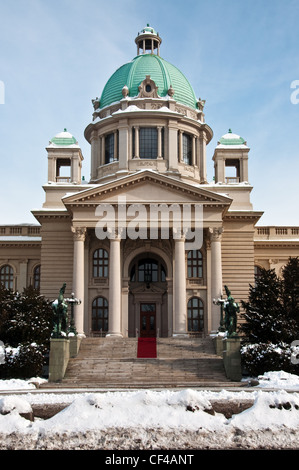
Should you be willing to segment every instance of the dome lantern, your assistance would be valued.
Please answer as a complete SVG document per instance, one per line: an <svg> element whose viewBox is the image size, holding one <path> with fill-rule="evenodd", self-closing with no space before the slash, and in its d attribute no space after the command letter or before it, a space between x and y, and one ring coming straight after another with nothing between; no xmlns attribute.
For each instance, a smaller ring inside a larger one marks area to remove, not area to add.
<svg viewBox="0 0 299 470"><path fill-rule="evenodd" d="M137 45L137 55L140 55L140 49L143 54L149 53L154 54L154 51L157 50L157 55L160 56L160 45L162 40L157 32L147 23L147 27L143 28L138 34L134 41Z"/></svg>

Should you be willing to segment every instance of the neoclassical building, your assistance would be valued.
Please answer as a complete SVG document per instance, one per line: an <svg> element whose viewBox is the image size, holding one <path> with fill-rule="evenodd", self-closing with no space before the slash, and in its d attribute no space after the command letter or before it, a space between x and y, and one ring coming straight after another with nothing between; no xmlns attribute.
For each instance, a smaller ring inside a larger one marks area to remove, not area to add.
<svg viewBox="0 0 299 470"><path fill-rule="evenodd" d="M213 155L214 173L208 180L206 160L206 147L212 141L213 131L205 121L204 100L197 98L190 83L180 70L160 56L162 39L154 29L148 26L136 36L137 56L117 69L107 82L99 98L92 100L93 108L92 120L86 127L84 135L91 147L91 173L89 183L81 178L83 158L80 146L75 137L65 129L54 137L46 148L48 160L47 182L43 186L45 200L41 209L32 211L38 223L33 225L0 226L0 281L6 286L19 291L31 284L49 299L56 299L61 285L66 282L66 296L73 292L82 302L75 308L75 321L78 333L83 335L154 336L166 337L176 335L207 334L219 328L219 307L212 302L222 295L224 285L228 285L236 301L247 300L249 284L253 284L259 267L274 268L279 272L290 256L299 256L299 227L255 227L263 213L254 210L250 198L252 188L248 171L249 148L245 140L230 130L218 139Z"/></svg>

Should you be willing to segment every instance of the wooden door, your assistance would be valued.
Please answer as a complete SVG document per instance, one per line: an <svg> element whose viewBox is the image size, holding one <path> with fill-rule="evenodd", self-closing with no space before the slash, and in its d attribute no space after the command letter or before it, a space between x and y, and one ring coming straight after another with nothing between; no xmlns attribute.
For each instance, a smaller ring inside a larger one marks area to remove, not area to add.
<svg viewBox="0 0 299 470"><path fill-rule="evenodd" d="M141 303L140 306L140 336L143 337L148 337L148 338L157 336L156 335L156 304L154 303Z"/></svg>

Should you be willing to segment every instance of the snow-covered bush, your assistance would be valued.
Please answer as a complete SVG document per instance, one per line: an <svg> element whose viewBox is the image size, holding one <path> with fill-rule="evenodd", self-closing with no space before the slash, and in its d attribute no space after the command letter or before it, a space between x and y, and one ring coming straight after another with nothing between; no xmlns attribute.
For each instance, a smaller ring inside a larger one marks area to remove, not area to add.
<svg viewBox="0 0 299 470"><path fill-rule="evenodd" d="M52 310L51 303L32 288L25 289L23 293L15 293L0 286L0 341L5 344L4 351L4 363L1 359L0 368L0 378L26 378L41 374L45 360L45 356L49 348L49 342L52 329ZM3 356L3 349L1 357Z"/></svg>
<svg viewBox="0 0 299 470"><path fill-rule="evenodd" d="M299 340L299 258L290 258L282 273L282 278L278 277L273 269L269 270L261 269L260 275L254 286L250 286L248 302L242 302L244 323L240 327L243 337L241 352L242 361L245 368L251 375L260 375L269 371L282 370L299 375L299 366L296 362L291 360L293 349L292 343Z"/></svg>
<svg viewBox="0 0 299 470"><path fill-rule="evenodd" d="M242 363L244 368L250 376L255 376L262 375L266 372L273 371L278 371L282 370L289 373L298 374L298 367L292 360L294 349L291 345L284 343L275 344L271 343L258 343L254 344L247 344L242 346L241 351Z"/></svg>

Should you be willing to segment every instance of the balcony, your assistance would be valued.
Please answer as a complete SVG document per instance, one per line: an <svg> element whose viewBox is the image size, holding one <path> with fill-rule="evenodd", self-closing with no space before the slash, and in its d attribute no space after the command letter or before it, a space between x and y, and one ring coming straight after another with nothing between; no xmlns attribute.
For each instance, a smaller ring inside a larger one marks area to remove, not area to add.
<svg viewBox="0 0 299 470"><path fill-rule="evenodd" d="M240 178L238 177L225 177L225 183L228 184L238 184L240 182Z"/></svg>
<svg viewBox="0 0 299 470"><path fill-rule="evenodd" d="M69 183L71 182L71 178L66 176L56 176L56 182L59 183Z"/></svg>

